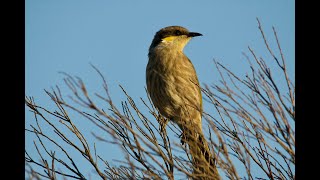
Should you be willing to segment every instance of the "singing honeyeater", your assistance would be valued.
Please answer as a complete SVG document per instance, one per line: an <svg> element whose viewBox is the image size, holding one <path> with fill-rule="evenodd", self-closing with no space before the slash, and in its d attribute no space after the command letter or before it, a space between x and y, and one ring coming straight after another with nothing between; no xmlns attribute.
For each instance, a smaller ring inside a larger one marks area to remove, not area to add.
<svg viewBox="0 0 320 180"><path fill-rule="evenodd" d="M202 132L202 124L201 120L202 116L202 98L197 75L194 66L188 57L184 54L183 50L186 45L193 37L202 36L202 34L195 32L189 32L186 28L179 26L170 26L161 29L156 33L150 46L148 55L149 59L146 70L146 77L147 89L153 103L162 115L167 118L178 124L183 133L182 140L185 140L189 146L195 169L199 170L198 174L214 177L212 179L219 179L219 176L213 162L211 154Z"/></svg>

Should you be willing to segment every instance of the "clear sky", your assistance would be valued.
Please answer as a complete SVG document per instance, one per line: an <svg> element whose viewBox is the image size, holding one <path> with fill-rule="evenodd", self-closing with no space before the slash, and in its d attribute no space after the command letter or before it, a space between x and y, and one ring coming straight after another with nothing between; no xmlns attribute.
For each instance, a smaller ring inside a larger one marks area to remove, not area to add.
<svg viewBox="0 0 320 180"><path fill-rule="evenodd" d="M63 91L63 76L57 72L63 71L82 78L90 90L101 91L102 85L99 77L90 65L92 62L105 76L110 88L110 92L115 102L124 101L125 97L118 85L121 84L134 99L146 98L145 88L145 70L148 59L147 55L149 46L155 33L161 28L172 25L178 25L186 27L191 31L202 33L202 37L195 38L185 47L185 52L193 63L197 71L200 83L215 83L219 80L214 71L213 58L221 62L240 75L249 70L244 60L243 52L249 54L248 46L252 47L257 53L268 58L257 24L256 17L260 19L267 37L272 47L276 47L273 35L272 26L276 28L287 62L290 78L294 78L295 51L294 46L295 40L294 33L295 20L294 1L286 0L247 0L243 1L235 0L227 0L223 1L213 0L194 1L188 0L164 0L160 1L142 0L127 1L123 0L112 1L108 0L57 0L53 1L45 0L26 0L25 28L26 40L25 62L26 66L26 86L25 95L33 96L38 103L47 107L53 107L43 89L49 89L57 85L61 86ZM26 133L26 149L32 149L33 144L31 136ZM119 151L105 155L105 159L113 159L120 155ZM26 128L32 118L32 114L26 111Z"/></svg>

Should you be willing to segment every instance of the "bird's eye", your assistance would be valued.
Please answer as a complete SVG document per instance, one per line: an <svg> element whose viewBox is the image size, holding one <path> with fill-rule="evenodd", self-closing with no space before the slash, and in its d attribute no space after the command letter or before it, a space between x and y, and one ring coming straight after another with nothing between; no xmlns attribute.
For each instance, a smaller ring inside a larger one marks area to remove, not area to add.
<svg viewBox="0 0 320 180"><path fill-rule="evenodd" d="M173 33L176 33L174 34L178 36L182 34L181 31L177 30Z"/></svg>

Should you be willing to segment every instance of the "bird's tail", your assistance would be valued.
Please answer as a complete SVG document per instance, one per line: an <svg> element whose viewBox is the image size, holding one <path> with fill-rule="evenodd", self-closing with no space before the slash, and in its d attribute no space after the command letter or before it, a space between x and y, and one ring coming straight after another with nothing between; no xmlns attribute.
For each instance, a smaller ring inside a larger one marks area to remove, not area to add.
<svg viewBox="0 0 320 180"><path fill-rule="evenodd" d="M202 132L203 131L198 131L198 132L190 130L186 130L185 129L184 134L186 136L184 141L188 144L190 152L192 157L192 161L194 169L194 174L200 178L194 178L197 179L220 179L220 178L217 171L215 160L213 154L210 150L209 146Z"/></svg>

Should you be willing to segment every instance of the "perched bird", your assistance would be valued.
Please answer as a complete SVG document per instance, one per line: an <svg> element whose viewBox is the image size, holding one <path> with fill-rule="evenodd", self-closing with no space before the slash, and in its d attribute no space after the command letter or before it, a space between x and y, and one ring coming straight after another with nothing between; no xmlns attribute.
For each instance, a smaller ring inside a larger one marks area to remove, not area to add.
<svg viewBox="0 0 320 180"><path fill-rule="evenodd" d="M183 49L192 38L198 36L202 36L202 34L195 32L189 32L186 28L179 26L170 26L161 29L156 33L150 46L148 55L149 59L146 70L146 77L147 89L151 99L156 108L159 110L160 114L174 122L179 126L182 131L182 142L186 142L189 146L195 170L198 174L213 177L208 179L219 179L219 176L206 141L205 140L202 131L202 124L201 120L202 116L202 97L198 79L194 66L188 57L183 53Z"/></svg>

